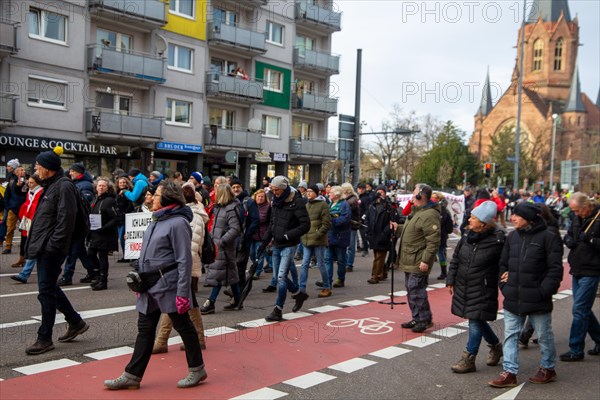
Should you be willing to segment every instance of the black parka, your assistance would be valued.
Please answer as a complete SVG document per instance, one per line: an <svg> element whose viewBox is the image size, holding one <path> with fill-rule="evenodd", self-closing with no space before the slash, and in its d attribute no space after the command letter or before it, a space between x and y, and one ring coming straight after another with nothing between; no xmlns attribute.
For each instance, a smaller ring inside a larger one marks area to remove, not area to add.
<svg viewBox="0 0 600 400"><path fill-rule="evenodd" d="M291 190L282 203L279 206L272 202L271 215L271 220L263 242L266 246L272 239L275 247L280 248L296 246L300 243L301 237L310 231L310 221L304 200L295 189L291 188Z"/></svg>
<svg viewBox="0 0 600 400"><path fill-rule="evenodd" d="M600 206L596 206L589 216L584 219L577 216L573 217L572 223L565 237L565 243L571 244L571 250L569 253L568 259L570 266L570 273L574 276L578 277L587 276L600 276L600 216L596 218L596 214L600 213ZM587 231L585 235L593 240L584 242L580 239L583 231Z"/></svg>
<svg viewBox="0 0 600 400"><path fill-rule="evenodd" d="M102 223L99 229L90 231L87 238L87 245L91 248L112 251L118 250L118 226L122 219L117 203L115 195L107 192L95 198L92 202L90 214L100 214Z"/></svg>

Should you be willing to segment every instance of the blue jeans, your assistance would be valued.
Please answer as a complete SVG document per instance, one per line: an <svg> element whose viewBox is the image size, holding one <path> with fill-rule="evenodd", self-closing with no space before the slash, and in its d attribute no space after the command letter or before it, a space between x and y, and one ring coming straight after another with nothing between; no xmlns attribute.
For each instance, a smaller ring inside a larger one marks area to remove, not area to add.
<svg viewBox="0 0 600 400"><path fill-rule="evenodd" d="M263 252L258 259L258 264L255 275L259 276L263 271L263 267L265 259L266 259L268 267L272 267L272 260L271 255L267 255L265 250ZM256 259L256 254L258 249L262 243L262 241L252 241L250 248L250 259L253 263Z"/></svg>
<svg viewBox="0 0 600 400"><path fill-rule="evenodd" d="M19 277L26 281L28 280L33 270L33 269L36 265L36 259L28 259L25 264L21 271L18 273Z"/></svg>
<svg viewBox="0 0 600 400"><path fill-rule="evenodd" d="M321 273L323 285L323 289L331 289L330 285L331 279L325 264L325 256L326 246L304 246L303 258L302 261L300 275L300 290L306 293L306 289L308 277L308 272L312 256L315 255L317 261L317 265Z"/></svg>
<svg viewBox="0 0 600 400"><path fill-rule="evenodd" d="M84 267L88 273L91 267L90 261L87 254L87 250L85 246L84 239L79 240L74 240L72 244L71 252L68 257L64 266L63 280L71 281L74 274L76 264L78 257Z"/></svg>
<svg viewBox="0 0 600 400"><path fill-rule="evenodd" d="M572 276L573 304L572 310L573 318L570 330L569 343L570 351L578 355L584 355L585 338L588 333L592 339L597 345L600 344L600 325L592 310L600 278L599 276L582 277L578 277Z"/></svg>
<svg viewBox="0 0 600 400"><path fill-rule="evenodd" d="M349 268L353 268L354 260L355 260L356 248L357 235L358 231L354 230L351 230L350 243L350 244L347 250L347 255L346 264Z"/></svg>
<svg viewBox="0 0 600 400"><path fill-rule="evenodd" d="M212 287L211 292L209 296L209 300L210 300L214 303L216 300L219 294L222 287L221 285L217 286ZM240 285L237 283L230 286L233 295L236 300L240 298L241 292Z"/></svg>
<svg viewBox="0 0 600 400"><path fill-rule="evenodd" d="M70 302L57 283L58 277L61 271L61 266L65 260L65 256L56 255L37 258L38 282L38 299L41 305L42 318L41 325L38 330L38 340L45 341L52 341L52 334L57 310L64 314L67 322L71 325L78 324L82 319L79 314L75 311Z"/></svg>
<svg viewBox="0 0 600 400"><path fill-rule="evenodd" d="M340 281L344 282L346 273L346 247L329 246L326 253L325 260L327 267L330 280L333 280L333 263L337 260L337 277Z"/></svg>
<svg viewBox="0 0 600 400"><path fill-rule="evenodd" d="M280 261L275 263L275 256L274 258L275 250L275 246L273 249L273 253L271 257L273 273L272 271L272 278L270 286L277 287L278 283L280 265ZM298 273L294 261L293 256L294 258L295 247L293 247L292 255L288 262L289 262L289 269L291 273L292 279L295 285L298 285Z"/></svg>
<svg viewBox="0 0 600 400"><path fill-rule="evenodd" d="M519 367L519 354L518 341L522 326L526 317L513 314L505 309L504 314L505 336L503 344L503 370L518 375ZM552 317L551 313L546 313L542 314L532 314L528 315L535 330L538 336L538 343L540 347L542 358L540 363L542 368L549 369L554 369L556 362L556 354L553 331L552 330Z"/></svg>
<svg viewBox="0 0 600 400"><path fill-rule="evenodd" d="M292 293L298 292L299 288L297 281L297 274L296 267L293 261L296 246L289 247L279 248L275 247L273 250L273 258L274 272L276 267L278 267L277 295L276 304L278 308L283 309L285 302L288 289ZM293 281L288 278L288 273L292 272L292 279L294 274L294 270L296 277Z"/></svg>
<svg viewBox="0 0 600 400"><path fill-rule="evenodd" d="M118 234L120 246L123 254L123 259L124 257L125 240L124 236L125 230L125 226L124 224L118 226Z"/></svg>
<svg viewBox="0 0 600 400"><path fill-rule="evenodd" d="M469 319L469 336L467 344L466 349L469 354L476 355L478 354L479 349L481 342L482 337L491 345L495 345L499 343L499 339L498 338L491 328L488 322L483 320Z"/></svg>

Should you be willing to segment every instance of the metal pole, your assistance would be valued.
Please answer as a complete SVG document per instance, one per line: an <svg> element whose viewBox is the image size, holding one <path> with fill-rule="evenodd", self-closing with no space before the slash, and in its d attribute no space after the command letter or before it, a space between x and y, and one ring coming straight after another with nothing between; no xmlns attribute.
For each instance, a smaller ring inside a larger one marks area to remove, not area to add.
<svg viewBox="0 0 600 400"><path fill-rule="evenodd" d="M520 53L519 60L519 70L518 93L518 100L517 121L515 143L515 155L514 178L514 182L513 187L519 188L519 172L520 150L520 136L521 114L521 104L523 80L524 47L525 45L525 30L526 8L526 0L523 0L523 19L521 27Z"/></svg>
<svg viewBox="0 0 600 400"><path fill-rule="evenodd" d="M551 152L550 175L549 186L552 193L554 192L553 180L554 176L554 172L555 150L555 143L556 131L556 127L558 120L558 114L553 114L552 116L553 122L552 135Z"/></svg>
<svg viewBox="0 0 600 400"><path fill-rule="evenodd" d="M357 60L355 98L355 109L354 116L355 120L354 133L354 171L352 175L352 184L355 189L359 181L360 171L360 132L361 128L360 109L361 93L362 53L362 49L357 49Z"/></svg>

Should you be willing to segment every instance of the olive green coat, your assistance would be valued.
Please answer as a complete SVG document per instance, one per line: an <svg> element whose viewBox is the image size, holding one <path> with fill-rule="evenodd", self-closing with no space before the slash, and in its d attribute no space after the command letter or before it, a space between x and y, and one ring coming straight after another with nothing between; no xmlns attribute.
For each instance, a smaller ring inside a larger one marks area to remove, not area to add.
<svg viewBox="0 0 600 400"><path fill-rule="evenodd" d="M309 215L310 223L310 231L302 237L302 242L303 246L328 246L328 239L327 235L331 225L331 221L329 208L323 196L318 196L315 200L307 202L306 207Z"/></svg>
<svg viewBox="0 0 600 400"><path fill-rule="evenodd" d="M417 274L429 274L434 263L440 243L441 238L440 234L441 216L439 205L435 203L431 202L423 206L419 207L413 206L411 215L402 228L399 247L397 263L402 271ZM419 266L421 262L427 263L429 267L427 272L421 272Z"/></svg>

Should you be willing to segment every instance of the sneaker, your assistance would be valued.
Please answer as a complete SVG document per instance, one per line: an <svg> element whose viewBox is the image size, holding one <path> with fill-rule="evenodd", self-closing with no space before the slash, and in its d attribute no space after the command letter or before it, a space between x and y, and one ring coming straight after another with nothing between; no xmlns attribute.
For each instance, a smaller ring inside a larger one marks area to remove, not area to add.
<svg viewBox="0 0 600 400"><path fill-rule="evenodd" d="M261 277L257 274L256 274L252 276L252 280L259 280L260 278Z"/></svg>
<svg viewBox="0 0 600 400"><path fill-rule="evenodd" d="M282 310L280 309L276 306L273 310L265 319L268 322L278 322L283 320L282 314Z"/></svg>
<svg viewBox="0 0 600 400"><path fill-rule="evenodd" d="M215 304L214 302L210 300L206 300L204 304L201 308L200 310L202 315L214 314L215 312Z"/></svg>
<svg viewBox="0 0 600 400"><path fill-rule="evenodd" d="M600 344L596 344L594 348L589 350L588 349L588 354L591 355L596 356L600 355Z"/></svg>
<svg viewBox="0 0 600 400"><path fill-rule="evenodd" d="M224 311L237 311L243 309L243 306L240 307L239 305L239 301L237 302L232 299L232 302L224 307Z"/></svg>
<svg viewBox="0 0 600 400"><path fill-rule="evenodd" d="M94 276L88 273L87 275L82 278L81 278L79 282L82 283L90 283L94 280Z"/></svg>
<svg viewBox="0 0 600 400"><path fill-rule="evenodd" d="M7 248L3 250L1 254L11 254L11 249L9 248Z"/></svg>
<svg viewBox="0 0 600 400"><path fill-rule="evenodd" d="M323 298L332 296L332 291L329 289L323 289L319 292L318 296L319 298Z"/></svg>
<svg viewBox="0 0 600 400"><path fill-rule="evenodd" d="M411 330L415 333L421 333L433 326L433 323L430 321L417 321L415 325Z"/></svg>
<svg viewBox="0 0 600 400"><path fill-rule="evenodd" d="M34 344L26 348L26 354L31 355L38 355L54 349L55 348L52 341L42 341L38 339Z"/></svg>
<svg viewBox="0 0 600 400"><path fill-rule="evenodd" d="M418 323L414 320L412 320L401 324L401 327L407 329L411 329Z"/></svg>
<svg viewBox="0 0 600 400"><path fill-rule="evenodd" d="M188 388L196 386L207 379L207 374L203 366L199 367L189 368L189 372L187 376L178 382L177 387L180 388Z"/></svg>
<svg viewBox="0 0 600 400"><path fill-rule="evenodd" d="M513 387L517 386L517 380L516 375L506 371L503 371L497 378L487 383L491 386L497 388L502 388Z"/></svg>
<svg viewBox="0 0 600 400"><path fill-rule="evenodd" d="M20 277L22 276L19 275L15 275L10 277L12 280L25 284L27 283L27 280Z"/></svg>
<svg viewBox="0 0 600 400"><path fill-rule="evenodd" d="M106 388L111 390L134 389L139 389L141 380L142 379L126 372L125 371L122 375L115 379L111 380L105 380L104 384Z"/></svg>
<svg viewBox="0 0 600 400"><path fill-rule="evenodd" d="M540 367L538 371L535 376L529 378L529 382L537 384L545 384L556 380L557 375L554 369L548 369Z"/></svg>
<svg viewBox="0 0 600 400"><path fill-rule="evenodd" d="M72 281L70 280L68 280L63 277L58 280L57 285L61 287L66 286L70 286L72 285Z"/></svg>
<svg viewBox="0 0 600 400"><path fill-rule="evenodd" d="M577 354L571 351L569 351L565 353L560 355L560 360L564 362L571 362L582 361L584 358L584 354Z"/></svg>
<svg viewBox="0 0 600 400"><path fill-rule="evenodd" d="M273 286L270 285L265 288L262 289L262 292L265 293L269 293L276 292L277 288Z"/></svg>
<svg viewBox="0 0 600 400"><path fill-rule="evenodd" d="M77 324L73 325L69 324L67 332L62 336L61 335L58 339L59 342L69 342L73 340L78 336L84 333L89 329L89 325L83 320L80 320Z"/></svg>
<svg viewBox="0 0 600 400"><path fill-rule="evenodd" d="M292 309L293 312L296 312L300 310L305 300L309 298L309 296L307 293L300 291L295 297L295 303Z"/></svg>
<svg viewBox="0 0 600 400"><path fill-rule="evenodd" d="M346 285L344 285L344 281L340 280L341 279L336 279L332 286L335 288L342 288Z"/></svg>

